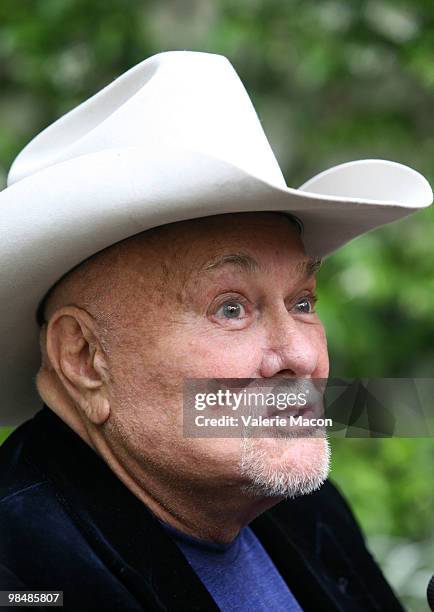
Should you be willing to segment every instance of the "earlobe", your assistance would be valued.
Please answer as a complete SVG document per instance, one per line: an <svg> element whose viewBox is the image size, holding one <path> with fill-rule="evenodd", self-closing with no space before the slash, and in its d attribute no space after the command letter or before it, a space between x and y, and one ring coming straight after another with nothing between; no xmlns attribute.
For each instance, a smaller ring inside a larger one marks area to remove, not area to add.
<svg viewBox="0 0 434 612"><path fill-rule="evenodd" d="M84 409L87 417L93 424L98 425L102 425L106 422L109 417L110 413L110 404L108 399L99 394L98 396L94 396L87 401Z"/></svg>

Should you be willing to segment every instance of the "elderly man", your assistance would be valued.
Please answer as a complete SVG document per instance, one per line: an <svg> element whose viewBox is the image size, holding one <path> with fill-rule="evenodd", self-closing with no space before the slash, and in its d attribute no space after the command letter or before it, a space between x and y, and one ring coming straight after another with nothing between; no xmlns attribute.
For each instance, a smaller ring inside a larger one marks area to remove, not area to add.
<svg viewBox="0 0 434 612"><path fill-rule="evenodd" d="M37 591L41 607L48 605L41 592L63 591L63 606L69 610L402 610L400 605L369 552L352 513L337 489L327 480L330 450L326 436L232 438L183 436L182 428L183 387L187 379L327 379L329 367L325 332L315 310L315 275L323 257L358 235L430 204L433 194L419 173L398 164L376 160L343 165L314 178L300 190L287 188L242 85L226 59L206 54L171 52L146 60L44 131L19 155L10 172L8 188L2 193L3 269L8 271L1 287L5 338L1 376L8 389L4 415L21 420L36 407L31 379L36 357L34 317L38 303L41 361L35 384L45 407L12 434L0 450L0 588L9 592Z"/></svg>

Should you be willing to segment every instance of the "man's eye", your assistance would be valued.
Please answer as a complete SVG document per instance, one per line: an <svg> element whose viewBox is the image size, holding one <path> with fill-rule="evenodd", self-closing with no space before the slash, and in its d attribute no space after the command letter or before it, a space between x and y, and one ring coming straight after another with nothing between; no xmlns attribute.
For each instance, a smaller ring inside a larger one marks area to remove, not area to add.
<svg viewBox="0 0 434 612"><path fill-rule="evenodd" d="M317 296L306 296L298 301L295 307L298 312L302 313L311 314L315 312L315 305L317 301Z"/></svg>
<svg viewBox="0 0 434 612"><path fill-rule="evenodd" d="M228 319L237 319L242 317L246 314L244 306L240 302L234 301L225 302L217 311L215 315Z"/></svg>

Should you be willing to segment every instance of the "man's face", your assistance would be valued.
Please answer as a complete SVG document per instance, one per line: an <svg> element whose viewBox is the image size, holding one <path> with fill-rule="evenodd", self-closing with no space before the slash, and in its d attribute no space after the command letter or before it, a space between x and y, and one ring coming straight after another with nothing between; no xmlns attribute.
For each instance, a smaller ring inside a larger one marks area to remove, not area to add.
<svg viewBox="0 0 434 612"><path fill-rule="evenodd" d="M109 387L111 414L103 429L114 453L127 457L143 470L170 480L178 477L184 484L191 480L196 486L213 482L224 487L247 487L255 482L259 492L272 494L304 492L319 485L328 471L328 444L325 438L253 439L186 438L182 433L183 380L191 378L328 378L329 367L325 333L315 309L315 276L305 264L308 260L294 225L280 213L239 213L168 225L148 240L136 241L133 248L118 257L113 267L121 271L116 282L106 282L110 296L105 339L111 381Z"/></svg>

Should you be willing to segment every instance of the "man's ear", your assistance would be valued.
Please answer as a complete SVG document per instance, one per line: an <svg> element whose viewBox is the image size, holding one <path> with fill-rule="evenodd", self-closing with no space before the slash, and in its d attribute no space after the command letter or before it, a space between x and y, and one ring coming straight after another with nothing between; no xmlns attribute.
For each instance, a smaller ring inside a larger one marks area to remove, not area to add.
<svg viewBox="0 0 434 612"><path fill-rule="evenodd" d="M109 381L108 368L103 347L98 338L98 323L84 310L74 306L67 306L59 309L52 315L47 325L46 338L47 356L52 367L55 371L66 392L87 419L96 425L101 425L108 419L110 408L107 391L107 382Z"/></svg>

